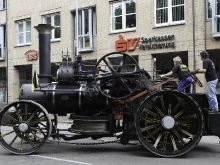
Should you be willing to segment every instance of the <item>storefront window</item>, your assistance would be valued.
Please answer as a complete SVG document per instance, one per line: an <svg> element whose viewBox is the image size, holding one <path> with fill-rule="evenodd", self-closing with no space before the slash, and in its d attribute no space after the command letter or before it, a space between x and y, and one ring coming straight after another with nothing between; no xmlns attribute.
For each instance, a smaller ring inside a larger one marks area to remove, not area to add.
<svg viewBox="0 0 220 165"><path fill-rule="evenodd" d="M7 94L7 89L6 74L6 69L5 68L1 68L0 71L0 102L6 102Z"/></svg>
<svg viewBox="0 0 220 165"><path fill-rule="evenodd" d="M30 67L23 67L19 68L19 74L20 86L22 86L24 84L31 84L32 82L32 68Z"/></svg>
<svg viewBox="0 0 220 165"><path fill-rule="evenodd" d="M154 66L156 67L154 68L156 71L155 77L156 79L159 74L165 74L169 72L173 69L174 65L173 58L177 56L180 56L182 60L182 63L188 66L188 53L186 52L179 52L177 53L172 53L153 55L153 58L155 58L156 64ZM176 80L178 78L175 73L174 75L173 73L172 78L173 76Z"/></svg>

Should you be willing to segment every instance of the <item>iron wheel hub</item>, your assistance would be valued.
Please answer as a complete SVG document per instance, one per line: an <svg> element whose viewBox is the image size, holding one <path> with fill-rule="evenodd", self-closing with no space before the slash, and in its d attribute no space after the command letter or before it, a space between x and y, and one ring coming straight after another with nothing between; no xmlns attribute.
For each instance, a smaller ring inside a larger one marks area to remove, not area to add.
<svg viewBox="0 0 220 165"><path fill-rule="evenodd" d="M169 116L165 116L162 120L161 122L163 127L166 129L168 129L168 130L173 128L175 125L175 121L173 117Z"/></svg>
<svg viewBox="0 0 220 165"><path fill-rule="evenodd" d="M24 133L27 132L27 131L29 128L28 124L24 122L23 122L19 124L18 127L19 131Z"/></svg>

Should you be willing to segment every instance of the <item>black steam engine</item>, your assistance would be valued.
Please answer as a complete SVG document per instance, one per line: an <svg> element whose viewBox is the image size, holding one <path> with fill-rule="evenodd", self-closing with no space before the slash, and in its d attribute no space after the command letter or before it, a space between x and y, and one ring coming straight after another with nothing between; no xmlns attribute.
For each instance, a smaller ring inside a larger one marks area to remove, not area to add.
<svg viewBox="0 0 220 165"><path fill-rule="evenodd" d="M175 157L183 155L187 153L197 145L203 135L211 135L220 136L220 128L217 127L220 121L220 115L212 113L207 111L208 103L205 94L196 94L188 95L182 92L174 90L176 84L169 79L157 81L152 81L148 73L144 70L140 69L135 59L125 53L115 52L104 55L94 66L92 70L82 70L84 62L79 55L73 62L68 54L62 56L62 62L60 62L56 77L51 77L50 54L50 34L52 27L43 23L35 27L39 33L39 74L34 73L33 80L33 84L26 84L21 87L19 100L8 105L0 112L0 144L7 150L15 154L30 154L40 149L49 138L55 139L74 140L86 138L91 138L95 140L105 137L116 137L121 144L128 144L130 140L138 140L148 150L156 155L164 157ZM58 128L58 116L67 116L73 121L69 128L61 129ZM112 63L108 60L112 57L116 57L120 61ZM201 86L201 84L197 77L192 75L195 81ZM128 60L132 62L132 67L124 64Z"/></svg>

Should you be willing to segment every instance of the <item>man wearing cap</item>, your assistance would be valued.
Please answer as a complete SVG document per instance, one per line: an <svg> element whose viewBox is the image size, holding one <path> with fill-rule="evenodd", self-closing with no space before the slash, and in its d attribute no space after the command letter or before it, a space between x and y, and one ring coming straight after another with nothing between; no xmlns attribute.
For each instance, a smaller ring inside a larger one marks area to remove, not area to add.
<svg viewBox="0 0 220 165"><path fill-rule="evenodd" d="M216 72L214 63L209 59L209 55L207 51L202 51L200 54L201 59L203 62L203 69L198 69L194 71L190 72L193 74L200 73L205 73L205 77L207 82L207 88L206 95L208 99L209 107L209 109L215 111L219 111L218 107L218 103L216 95L217 93L216 87L218 80L218 78Z"/></svg>
<svg viewBox="0 0 220 165"><path fill-rule="evenodd" d="M160 78L172 75L174 73L176 73L180 81L180 84L179 82L178 86L177 90L182 91L183 91L188 94L191 93L191 86L192 78L189 70L187 66L183 64L182 65L182 61L180 57L178 56L173 59L174 63L174 65L173 69L169 72L165 74L161 75L158 76L162 77Z"/></svg>

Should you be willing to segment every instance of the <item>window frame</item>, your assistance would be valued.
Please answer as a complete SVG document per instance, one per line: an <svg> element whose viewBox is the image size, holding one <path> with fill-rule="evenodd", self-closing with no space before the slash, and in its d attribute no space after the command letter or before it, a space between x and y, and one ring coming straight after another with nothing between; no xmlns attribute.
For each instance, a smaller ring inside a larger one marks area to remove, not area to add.
<svg viewBox="0 0 220 165"><path fill-rule="evenodd" d="M135 1L135 13L128 13L127 15L126 10L126 0L122 0L124 1L114 1L110 3L110 11L111 15L110 22L110 29L111 33L117 33L121 32L134 31L136 30L136 24L135 27L128 27L127 29L126 24L126 16L129 15L135 15L135 22L137 21L136 16L136 0ZM122 5L122 15L121 13L122 21L122 28L123 29L113 30L113 18L115 18L119 16L114 16L113 13L113 4L117 4L115 3L121 3Z"/></svg>
<svg viewBox="0 0 220 165"><path fill-rule="evenodd" d="M172 0L167 0L168 6L165 8L168 8L168 16L167 16L168 18L167 19L168 21L164 23L157 23L157 0L154 0L154 21L155 27L171 26L174 25L185 24L186 22L186 11L185 4L186 4L185 0L184 0L184 4L179 6L183 6L184 8L184 20L174 21L172 21L173 16L172 13Z"/></svg>
<svg viewBox="0 0 220 165"><path fill-rule="evenodd" d="M207 21L212 20L212 6L211 6L211 17L209 17L209 8L208 1L210 1L211 4L212 5L213 1L214 0L206 0L206 19Z"/></svg>
<svg viewBox="0 0 220 165"><path fill-rule="evenodd" d="M5 34L6 26L4 25L0 25L0 60L3 59L5 59L5 48L6 50L5 45Z"/></svg>
<svg viewBox="0 0 220 165"><path fill-rule="evenodd" d="M217 12L217 0L213 0L212 3L213 1L212 16L212 33L213 37L220 37L220 12L218 16L216 12ZM219 28L218 26L219 30L218 28L219 31L217 31L217 21L219 21Z"/></svg>
<svg viewBox="0 0 220 165"><path fill-rule="evenodd" d="M75 30L75 38L78 42L78 44L76 43L78 47L78 52L82 52L93 51L94 49L94 36L96 36L96 26L97 28L96 21L96 6L89 6L91 7L79 8L78 11L78 28L74 28L76 29ZM88 10L88 33L90 34L85 34L85 11ZM85 44L86 37L89 37L89 45L87 48ZM74 11L75 13L74 17L75 19L75 27L77 26L76 11ZM80 23L79 14L81 11L82 13L81 21ZM81 34L79 34L79 31L81 31ZM78 33L77 30L77 29L78 29ZM79 39L81 38L82 40ZM81 45L80 43L81 40ZM77 38L78 36L78 40Z"/></svg>
<svg viewBox="0 0 220 165"><path fill-rule="evenodd" d="M50 25L55 27L56 28L52 29L51 34L51 41L60 41L61 39L61 16L60 12L55 12L57 13L52 13L44 15L42 15L42 20L43 24L47 24L46 22L46 18L49 17L50 19ZM55 29L58 28L60 29L60 34L59 38L55 38ZM55 25L55 16L56 16L58 15L60 16L60 20L59 25Z"/></svg>
<svg viewBox="0 0 220 165"><path fill-rule="evenodd" d="M17 41L17 46L30 45L31 45L31 20L30 18L28 19L26 19L15 21L16 25L17 33L16 31ZM20 33L19 28L19 23L22 23L23 25L23 29ZM29 33L30 35L30 42L27 41L27 33ZM20 42L20 38L19 38L22 33L23 37L23 42ZM27 25L28 20L30 23L30 30L28 30Z"/></svg>
<svg viewBox="0 0 220 165"><path fill-rule="evenodd" d="M19 67L18 72L19 70L19 85L22 86L24 84L28 84L32 83L32 66L30 65L26 66L23 66ZM25 77L22 77L23 76Z"/></svg>
<svg viewBox="0 0 220 165"><path fill-rule="evenodd" d="M0 0L0 10L5 10L6 8L6 0Z"/></svg>

